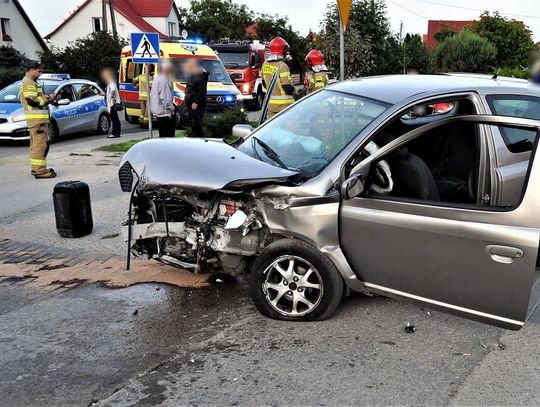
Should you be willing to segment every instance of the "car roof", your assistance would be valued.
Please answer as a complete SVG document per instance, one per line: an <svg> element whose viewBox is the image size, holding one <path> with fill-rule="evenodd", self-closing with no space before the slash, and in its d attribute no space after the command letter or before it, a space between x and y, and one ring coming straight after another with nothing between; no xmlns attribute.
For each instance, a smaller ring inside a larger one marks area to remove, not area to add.
<svg viewBox="0 0 540 407"><path fill-rule="evenodd" d="M475 91L482 94L501 94L505 93L531 95L540 97L540 86L534 85L525 80L505 77L494 77L490 75L456 73L458 74L426 75L391 75L360 78L338 83L331 85L330 89L345 92L378 100L392 104L396 104L415 95L426 96L446 93Z"/></svg>

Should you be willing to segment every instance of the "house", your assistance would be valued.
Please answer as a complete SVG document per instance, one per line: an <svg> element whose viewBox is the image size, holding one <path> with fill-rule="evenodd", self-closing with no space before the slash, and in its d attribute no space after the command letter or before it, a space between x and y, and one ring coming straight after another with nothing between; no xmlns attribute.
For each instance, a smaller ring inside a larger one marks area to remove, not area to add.
<svg viewBox="0 0 540 407"><path fill-rule="evenodd" d="M456 32L460 32L464 30L465 27L471 25L474 21L466 21L444 20L428 20L428 32L423 37L423 41L427 48L431 50L437 46L437 42L434 36L439 32L447 28L448 28Z"/></svg>
<svg viewBox="0 0 540 407"><path fill-rule="evenodd" d="M0 46L11 46L31 59L37 59L39 53L47 49L47 46L36 29L18 0L1 0L0 11L0 23L1 29Z"/></svg>
<svg viewBox="0 0 540 407"><path fill-rule="evenodd" d="M112 31L111 15L109 2L112 2L112 8L117 30L119 36L128 39L131 32L158 32L162 38L178 37L180 32L180 15L174 0L107 0L106 17L107 21L103 22L102 0L84 0L70 15L51 32L44 37L50 44L61 48L78 38L85 37L93 32L105 30L105 25L108 30Z"/></svg>

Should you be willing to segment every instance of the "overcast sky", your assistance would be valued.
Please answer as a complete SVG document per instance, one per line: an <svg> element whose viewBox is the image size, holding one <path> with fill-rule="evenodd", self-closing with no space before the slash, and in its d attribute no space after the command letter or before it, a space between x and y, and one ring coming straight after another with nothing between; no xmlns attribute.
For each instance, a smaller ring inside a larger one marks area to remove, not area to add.
<svg viewBox="0 0 540 407"><path fill-rule="evenodd" d="M539 0L390 0L385 0L393 31L398 32L402 20L405 32L424 34L427 30L427 19L464 20L476 19L483 10L497 11L510 18L524 21L533 32L535 41L540 41L540 13ZM320 22L328 3L333 0L233 0L234 2L246 4L254 11L288 16L293 28L303 34L307 34L309 29L318 30ZM66 17L66 15L84 0L20 0L32 20L41 34L45 35ZM185 6L188 0L176 0L177 6Z"/></svg>

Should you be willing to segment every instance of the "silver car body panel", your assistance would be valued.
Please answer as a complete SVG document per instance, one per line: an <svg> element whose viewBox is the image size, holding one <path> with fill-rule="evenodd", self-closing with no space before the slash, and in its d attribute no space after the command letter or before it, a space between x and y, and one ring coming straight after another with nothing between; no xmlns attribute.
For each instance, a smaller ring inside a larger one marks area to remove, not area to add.
<svg viewBox="0 0 540 407"><path fill-rule="evenodd" d="M295 175L296 173L263 162L243 153L223 142L192 138L176 139L147 140L137 144L126 153L121 163L128 161L139 177L142 186L149 189L153 186L162 186L177 187L183 190L192 190L202 192L224 189L232 181L244 180L248 182L256 182L268 179L274 180L285 179Z"/></svg>

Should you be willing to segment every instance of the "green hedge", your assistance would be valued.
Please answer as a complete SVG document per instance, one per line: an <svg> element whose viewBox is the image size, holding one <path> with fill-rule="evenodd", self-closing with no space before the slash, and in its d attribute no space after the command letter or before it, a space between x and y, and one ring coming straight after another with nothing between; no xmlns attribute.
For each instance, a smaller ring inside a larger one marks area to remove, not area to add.
<svg viewBox="0 0 540 407"><path fill-rule="evenodd" d="M25 74L23 70L15 69L0 68L0 89L2 89L7 86L23 78Z"/></svg>
<svg viewBox="0 0 540 407"><path fill-rule="evenodd" d="M204 124L205 136L211 138L224 138L231 135L233 126L237 124L249 124L245 110L238 107L228 110L227 110L214 116L207 113L204 120ZM192 131L189 126L186 130L186 136L192 136Z"/></svg>

